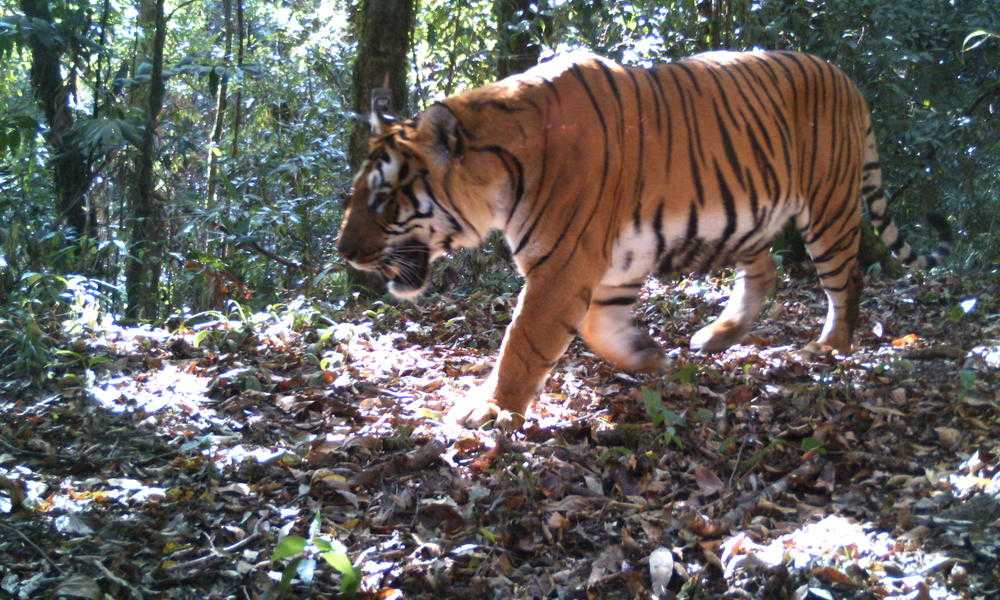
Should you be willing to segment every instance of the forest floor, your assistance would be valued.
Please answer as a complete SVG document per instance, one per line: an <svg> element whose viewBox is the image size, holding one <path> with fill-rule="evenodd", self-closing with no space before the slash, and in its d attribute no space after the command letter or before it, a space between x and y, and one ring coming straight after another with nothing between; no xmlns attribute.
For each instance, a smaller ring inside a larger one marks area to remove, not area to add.
<svg viewBox="0 0 1000 600"><path fill-rule="evenodd" d="M745 343L713 356L689 353L686 341L724 302L723 280L650 283L638 317L667 349L671 367L659 377L621 374L574 341L518 433L448 426L442 415L487 375L514 300L482 293L328 314L298 304L270 314L218 320L172 331L113 328L76 339L65 348L60 374L48 389L0 399L0 598L278 598L282 593L295 598L814 598L1000 598L1000 276L940 274L913 280L868 281L853 355L809 360L793 352L818 334L826 304L813 282L785 279Z"/></svg>

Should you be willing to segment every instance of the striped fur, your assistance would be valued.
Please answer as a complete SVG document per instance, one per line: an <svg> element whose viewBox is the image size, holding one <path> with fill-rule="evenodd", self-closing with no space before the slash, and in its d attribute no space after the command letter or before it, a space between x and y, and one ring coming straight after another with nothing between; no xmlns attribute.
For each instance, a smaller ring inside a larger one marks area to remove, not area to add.
<svg viewBox="0 0 1000 600"><path fill-rule="evenodd" d="M733 293L719 318L692 336L691 348L717 352L737 342L751 326L776 279L769 249L774 235L792 218L801 232L829 301L824 331L806 350L850 352L862 282L858 259L862 198L882 239L903 263L917 267L936 265L948 252L947 228L939 221L944 241L932 255L914 255L888 216L868 107L855 86L839 69L814 56L789 52L715 52L652 68L627 68L600 57L576 54L550 61L517 76L446 99L406 122L387 121L375 114L371 153L357 175L338 248L354 266L383 272L398 295L418 294L426 282L429 262L453 248L479 245L490 230L502 230L526 282L486 389L488 404L471 409L475 421L488 406L523 412L574 335L579 334L597 352L622 369L656 370L663 360L655 343L632 324L631 309L649 273L705 273L732 263L738 271Z"/></svg>

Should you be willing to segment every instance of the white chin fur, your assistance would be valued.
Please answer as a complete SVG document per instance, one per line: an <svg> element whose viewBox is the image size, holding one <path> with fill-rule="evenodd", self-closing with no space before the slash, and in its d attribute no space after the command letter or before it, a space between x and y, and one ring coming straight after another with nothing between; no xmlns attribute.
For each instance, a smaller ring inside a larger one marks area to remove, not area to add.
<svg viewBox="0 0 1000 600"><path fill-rule="evenodd" d="M416 289L408 288L402 288L395 282L389 280L387 287L389 292L395 297L403 299L414 299L422 294L426 289L426 285Z"/></svg>

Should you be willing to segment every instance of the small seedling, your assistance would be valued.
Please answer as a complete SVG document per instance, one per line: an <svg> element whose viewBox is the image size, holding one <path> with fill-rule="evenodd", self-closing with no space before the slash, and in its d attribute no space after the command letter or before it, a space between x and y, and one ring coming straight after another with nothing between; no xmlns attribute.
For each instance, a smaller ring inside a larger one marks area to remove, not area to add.
<svg viewBox="0 0 1000 600"><path fill-rule="evenodd" d="M272 555L271 560L277 562L291 559L283 571L279 589L279 597L284 596L290 588L292 579L297 575L305 583L311 583L318 557L323 560L340 574L340 593L352 598L356 593L361 582L360 571L354 566L349 557L345 546L338 540L320 534L320 517L317 511L309 530L309 538L293 535L286 536L280 540Z"/></svg>
<svg viewBox="0 0 1000 600"><path fill-rule="evenodd" d="M648 388L642 388L641 393L644 407L648 417L655 428L663 427L662 438L665 444L674 443L679 449L683 449L683 442L677 435L677 426L683 424L685 419L683 414L669 409L663 405L662 396L659 391Z"/></svg>

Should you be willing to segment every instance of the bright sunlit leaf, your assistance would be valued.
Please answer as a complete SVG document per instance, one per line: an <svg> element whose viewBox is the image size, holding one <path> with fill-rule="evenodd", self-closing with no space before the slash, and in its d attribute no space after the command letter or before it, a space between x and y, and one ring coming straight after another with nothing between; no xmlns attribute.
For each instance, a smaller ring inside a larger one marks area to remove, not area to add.
<svg viewBox="0 0 1000 600"><path fill-rule="evenodd" d="M291 535L282 539L278 544L272 556L272 561L278 561L299 555L303 552L307 544L307 540L300 536Z"/></svg>

